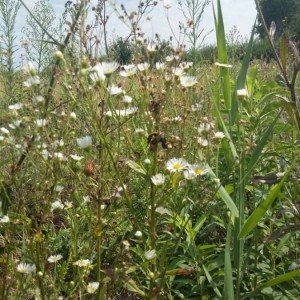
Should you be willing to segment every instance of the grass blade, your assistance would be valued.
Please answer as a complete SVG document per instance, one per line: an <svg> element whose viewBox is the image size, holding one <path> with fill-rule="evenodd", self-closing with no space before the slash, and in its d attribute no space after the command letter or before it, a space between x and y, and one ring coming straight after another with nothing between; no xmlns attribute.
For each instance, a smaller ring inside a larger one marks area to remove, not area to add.
<svg viewBox="0 0 300 300"><path fill-rule="evenodd" d="M280 182L271 189L269 194L262 202L254 211L246 221L240 232L238 237L239 239L243 239L254 229L265 214L272 204L280 192L292 169L294 165L294 163L293 163L288 170Z"/></svg>

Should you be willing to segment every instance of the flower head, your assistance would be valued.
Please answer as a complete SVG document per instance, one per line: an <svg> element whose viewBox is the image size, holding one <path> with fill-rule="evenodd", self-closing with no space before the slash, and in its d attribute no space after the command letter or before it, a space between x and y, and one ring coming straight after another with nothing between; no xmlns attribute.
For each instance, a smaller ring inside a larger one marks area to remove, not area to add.
<svg viewBox="0 0 300 300"><path fill-rule="evenodd" d="M137 73L137 67L135 65L131 64L130 65L126 65L122 66L122 69L119 74L120 74L120 76L126 77L130 77Z"/></svg>
<svg viewBox="0 0 300 300"><path fill-rule="evenodd" d="M99 64L99 66L102 70L102 71L105 75L109 75L113 73L115 71L116 71L119 66L120 65L116 62L103 62Z"/></svg>
<svg viewBox="0 0 300 300"><path fill-rule="evenodd" d="M196 83L197 85L197 78L193 76L181 76L180 79L180 84L184 87L191 87L195 85Z"/></svg>
<svg viewBox="0 0 300 300"><path fill-rule="evenodd" d="M155 258L156 256L156 250L154 249L152 250L148 250L150 251L145 252L145 257L147 260L151 260Z"/></svg>
<svg viewBox="0 0 300 300"><path fill-rule="evenodd" d="M51 263L55 263L62 259L62 255L60 254L56 254L58 255L52 255L48 258L48 262Z"/></svg>
<svg viewBox="0 0 300 300"><path fill-rule="evenodd" d="M92 144L92 140L91 136L83 136L85 137L81 137L76 139L77 143L78 146L82 149L84 149L90 147Z"/></svg>
<svg viewBox="0 0 300 300"><path fill-rule="evenodd" d="M159 173L151 177L151 180L153 184L158 186L159 185L163 185L165 181L165 176L162 174Z"/></svg>
<svg viewBox="0 0 300 300"><path fill-rule="evenodd" d="M90 260L88 259L79 259L81 260L77 260L75 263L75 265L79 266L80 267L90 268L91 266L92 265Z"/></svg>
<svg viewBox="0 0 300 300"><path fill-rule="evenodd" d="M90 77L92 80L93 81L97 83L98 82L103 82L105 79L105 75L102 68L100 64L96 64L95 66L89 69L90 73Z"/></svg>
<svg viewBox="0 0 300 300"><path fill-rule="evenodd" d="M3 215L1 216L0 217L0 223L8 223L9 221L9 217L7 215Z"/></svg>
<svg viewBox="0 0 300 300"><path fill-rule="evenodd" d="M109 86L107 89L109 93L111 96L116 95L118 95L124 93L121 87L115 86L117 85L111 85L113 86Z"/></svg>
<svg viewBox="0 0 300 300"><path fill-rule="evenodd" d="M32 76L36 75L36 69L32 62L29 61L22 69L24 73L30 76Z"/></svg>
<svg viewBox="0 0 300 300"><path fill-rule="evenodd" d="M181 158L171 158L167 163L167 164L166 168L171 172L180 172L188 168L189 166L189 164L185 159Z"/></svg>
<svg viewBox="0 0 300 300"><path fill-rule="evenodd" d="M28 274L33 272L36 271L36 268L35 264L31 264L21 263L17 265L17 271L20 273L24 274Z"/></svg>
<svg viewBox="0 0 300 300"><path fill-rule="evenodd" d="M99 287L99 282L89 282L87 286L87 292L90 294L96 293L95 292Z"/></svg>

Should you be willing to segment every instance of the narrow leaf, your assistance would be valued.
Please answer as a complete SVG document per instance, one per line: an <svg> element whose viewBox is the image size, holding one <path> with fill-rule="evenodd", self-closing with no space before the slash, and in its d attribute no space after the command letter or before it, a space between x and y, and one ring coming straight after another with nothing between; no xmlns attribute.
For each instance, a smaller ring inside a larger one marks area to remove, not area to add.
<svg viewBox="0 0 300 300"><path fill-rule="evenodd" d="M140 165L135 162L131 160L126 160L125 163L126 164L133 170L141 174L146 175L146 172Z"/></svg>
<svg viewBox="0 0 300 300"><path fill-rule="evenodd" d="M280 192L289 175L294 164L295 163L293 163L288 170L280 182L271 189L268 195L262 202L254 211L246 221L240 232L238 237L239 239L243 239L254 229L270 207Z"/></svg>

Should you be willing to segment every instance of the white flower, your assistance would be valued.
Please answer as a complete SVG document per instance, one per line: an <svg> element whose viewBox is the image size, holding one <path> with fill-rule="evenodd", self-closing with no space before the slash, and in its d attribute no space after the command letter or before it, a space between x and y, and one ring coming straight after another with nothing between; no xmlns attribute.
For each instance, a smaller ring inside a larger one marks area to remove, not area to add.
<svg viewBox="0 0 300 300"><path fill-rule="evenodd" d="M200 137L199 138L198 136L197 141L200 145L204 147L208 146L208 140L204 138Z"/></svg>
<svg viewBox="0 0 300 300"><path fill-rule="evenodd" d="M15 129L19 127L21 127L19 126L23 123L22 122L21 120L17 120L15 121L11 124L7 125L12 129Z"/></svg>
<svg viewBox="0 0 300 300"><path fill-rule="evenodd" d="M125 95L123 96L121 101L124 103L131 103L132 101L132 97L128 96L129 95Z"/></svg>
<svg viewBox="0 0 300 300"><path fill-rule="evenodd" d="M149 68L149 63L145 62L143 63L139 63L137 66L139 70L139 71L144 72L148 70Z"/></svg>
<svg viewBox="0 0 300 300"><path fill-rule="evenodd" d="M92 144L92 140L91 136L85 136L83 137L77 138L77 145L82 149L84 149L90 147Z"/></svg>
<svg viewBox="0 0 300 300"><path fill-rule="evenodd" d="M77 118L76 113L75 112L71 112L70 114L70 118L74 120Z"/></svg>
<svg viewBox="0 0 300 300"><path fill-rule="evenodd" d="M139 238L142 237L142 232L140 231L136 231L134 235Z"/></svg>
<svg viewBox="0 0 300 300"><path fill-rule="evenodd" d="M215 133L214 138L217 139L223 139L225 136L226 135L222 132L219 131Z"/></svg>
<svg viewBox="0 0 300 300"><path fill-rule="evenodd" d="M184 87L191 87L195 85L196 83L197 85L197 78L193 76L181 76L180 79L180 84Z"/></svg>
<svg viewBox="0 0 300 300"><path fill-rule="evenodd" d="M54 187L54 191L58 192L62 192L62 191L64 188L64 186L59 185L55 185Z"/></svg>
<svg viewBox="0 0 300 300"><path fill-rule="evenodd" d="M217 62L216 61L215 65L221 67L228 68L232 68L232 65L228 64L224 64Z"/></svg>
<svg viewBox="0 0 300 300"><path fill-rule="evenodd" d="M184 176L184 178L188 180L192 180L196 178L197 176L192 170L188 169L189 170L186 170L183 172Z"/></svg>
<svg viewBox="0 0 300 300"><path fill-rule="evenodd" d="M131 64L132 65L126 65L122 66L122 69L119 74L120 74L120 76L126 77L130 77L137 73L137 67L135 65Z"/></svg>
<svg viewBox="0 0 300 300"><path fill-rule="evenodd" d="M7 107L11 110L18 110L22 108L23 106L23 104L21 103L16 103L12 105L10 105Z"/></svg>
<svg viewBox="0 0 300 300"><path fill-rule="evenodd" d="M121 117L122 116L128 116L136 113L138 109L137 107L130 107L125 109L119 110L115 109L117 110L115 111L117 116Z"/></svg>
<svg viewBox="0 0 300 300"><path fill-rule="evenodd" d="M198 164L194 164L190 166L189 169L192 172L197 176L199 175L203 175L207 173L207 170L202 166Z"/></svg>
<svg viewBox="0 0 300 300"><path fill-rule="evenodd" d="M21 263L17 265L17 271L20 273L24 274L28 274L32 272L36 271L36 266L33 264L31 264Z"/></svg>
<svg viewBox="0 0 300 300"><path fill-rule="evenodd" d="M121 87L115 86L117 85L113 85L107 88L108 91L111 96L116 95L120 95L118 94L124 93Z"/></svg>
<svg viewBox="0 0 300 300"><path fill-rule="evenodd" d="M164 70L166 66L165 67L165 63L156 62L156 66L155 64L157 70Z"/></svg>
<svg viewBox="0 0 300 300"><path fill-rule="evenodd" d="M176 68L172 68L172 72L175 76L176 77L180 77L184 75L185 73L183 69L178 67L174 67Z"/></svg>
<svg viewBox="0 0 300 300"><path fill-rule="evenodd" d="M48 122L46 119L39 119L35 120L35 125L36 123L37 127L41 127L39 128L46 126Z"/></svg>
<svg viewBox="0 0 300 300"><path fill-rule="evenodd" d="M36 75L34 76L29 78L23 82L24 87L28 87L28 88L32 86L33 85L39 85L40 83L40 77Z"/></svg>
<svg viewBox="0 0 300 300"><path fill-rule="evenodd" d="M80 267L91 267L91 261L88 259L79 259L81 260L77 260L75 263L75 265L79 266Z"/></svg>
<svg viewBox="0 0 300 300"><path fill-rule="evenodd" d="M167 163L166 169L170 171L171 172L179 172L184 170L188 168L189 166L189 164L185 159L181 158L171 158Z"/></svg>
<svg viewBox="0 0 300 300"><path fill-rule="evenodd" d="M99 64L99 66L102 70L105 75L109 75L113 73L119 66L120 65L116 62L103 62Z"/></svg>
<svg viewBox="0 0 300 300"><path fill-rule="evenodd" d="M2 127L1 129L0 127L0 131L4 134L9 135L10 134L9 130L4 127Z"/></svg>
<svg viewBox="0 0 300 300"><path fill-rule="evenodd" d="M54 154L53 152L53 157L60 161L64 161L68 159L64 156L64 154L60 152L55 152Z"/></svg>
<svg viewBox="0 0 300 300"><path fill-rule="evenodd" d="M52 255L48 258L48 262L53 263L55 263L62 259L62 255L60 254L56 254L58 255Z"/></svg>
<svg viewBox="0 0 300 300"><path fill-rule="evenodd" d="M63 209L64 207L64 205L60 202L62 201L58 200L56 201L51 204L51 211L53 211L57 209Z"/></svg>
<svg viewBox="0 0 300 300"><path fill-rule="evenodd" d="M246 88L242 89L238 89L237 91L237 94L238 98L243 99L247 97L248 97L248 92Z"/></svg>
<svg viewBox="0 0 300 300"><path fill-rule="evenodd" d="M152 249L154 250L150 250L146 252L145 253L145 257L147 260L151 260L155 258L156 256L156 250Z"/></svg>
<svg viewBox="0 0 300 300"><path fill-rule="evenodd" d="M153 184L158 186L159 185L163 185L165 181L165 176L162 174L159 173L151 177L151 180Z"/></svg>
<svg viewBox="0 0 300 300"><path fill-rule="evenodd" d="M78 161L82 160L84 157L82 156L74 155L70 155L70 156L73 160Z"/></svg>
<svg viewBox="0 0 300 300"><path fill-rule="evenodd" d="M190 69L193 65L193 62L184 62L180 63L179 67L185 70L186 70Z"/></svg>
<svg viewBox="0 0 300 300"><path fill-rule="evenodd" d="M69 201L65 201L64 204L64 209L69 209L73 207L73 202Z"/></svg>
<svg viewBox="0 0 300 300"><path fill-rule="evenodd" d="M105 116L110 117L112 117L113 114L112 111L107 111L106 113L105 111Z"/></svg>
<svg viewBox="0 0 300 300"><path fill-rule="evenodd" d="M146 164L150 164L151 162L151 160L147 158L144 160L145 165Z"/></svg>
<svg viewBox="0 0 300 300"><path fill-rule="evenodd" d="M148 44L147 49L150 53L153 53L157 51L158 47L157 45L153 44Z"/></svg>
<svg viewBox="0 0 300 300"><path fill-rule="evenodd" d="M6 215L2 215L0 218L0 223L8 223L9 221L9 217Z"/></svg>
<svg viewBox="0 0 300 300"><path fill-rule="evenodd" d="M96 293L95 292L99 287L99 282L89 282L87 286L87 292L90 294Z"/></svg>
<svg viewBox="0 0 300 300"><path fill-rule="evenodd" d="M170 9L172 6L172 0L161 0L165 9Z"/></svg>
<svg viewBox="0 0 300 300"><path fill-rule="evenodd" d="M41 103L45 101L43 100L45 100L43 96L39 95L38 96L37 95L35 99L36 103Z"/></svg>
<svg viewBox="0 0 300 300"><path fill-rule="evenodd" d="M48 159L50 155L47 149L43 149L41 152L41 154L45 160L49 160Z"/></svg>
<svg viewBox="0 0 300 300"><path fill-rule="evenodd" d="M36 74L36 70L32 62L29 61L22 69L24 73L28 75L33 76Z"/></svg>
<svg viewBox="0 0 300 300"><path fill-rule="evenodd" d="M212 125L209 123L201 123L198 128L198 130L197 128L199 134L201 134L203 132L208 132L212 129Z"/></svg>
<svg viewBox="0 0 300 300"><path fill-rule="evenodd" d="M105 75L102 68L100 64L96 64L95 66L89 69L90 73L89 75L92 80L92 81L97 82L101 82L105 80Z"/></svg>

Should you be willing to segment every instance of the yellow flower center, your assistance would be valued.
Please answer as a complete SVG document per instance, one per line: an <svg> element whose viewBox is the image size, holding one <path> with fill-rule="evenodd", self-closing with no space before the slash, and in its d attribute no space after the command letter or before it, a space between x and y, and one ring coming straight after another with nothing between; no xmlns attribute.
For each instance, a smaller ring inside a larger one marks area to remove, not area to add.
<svg viewBox="0 0 300 300"><path fill-rule="evenodd" d="M174 169L177 170L181 169L182 167L180 163L175 163L173 166Z"/></svg>

